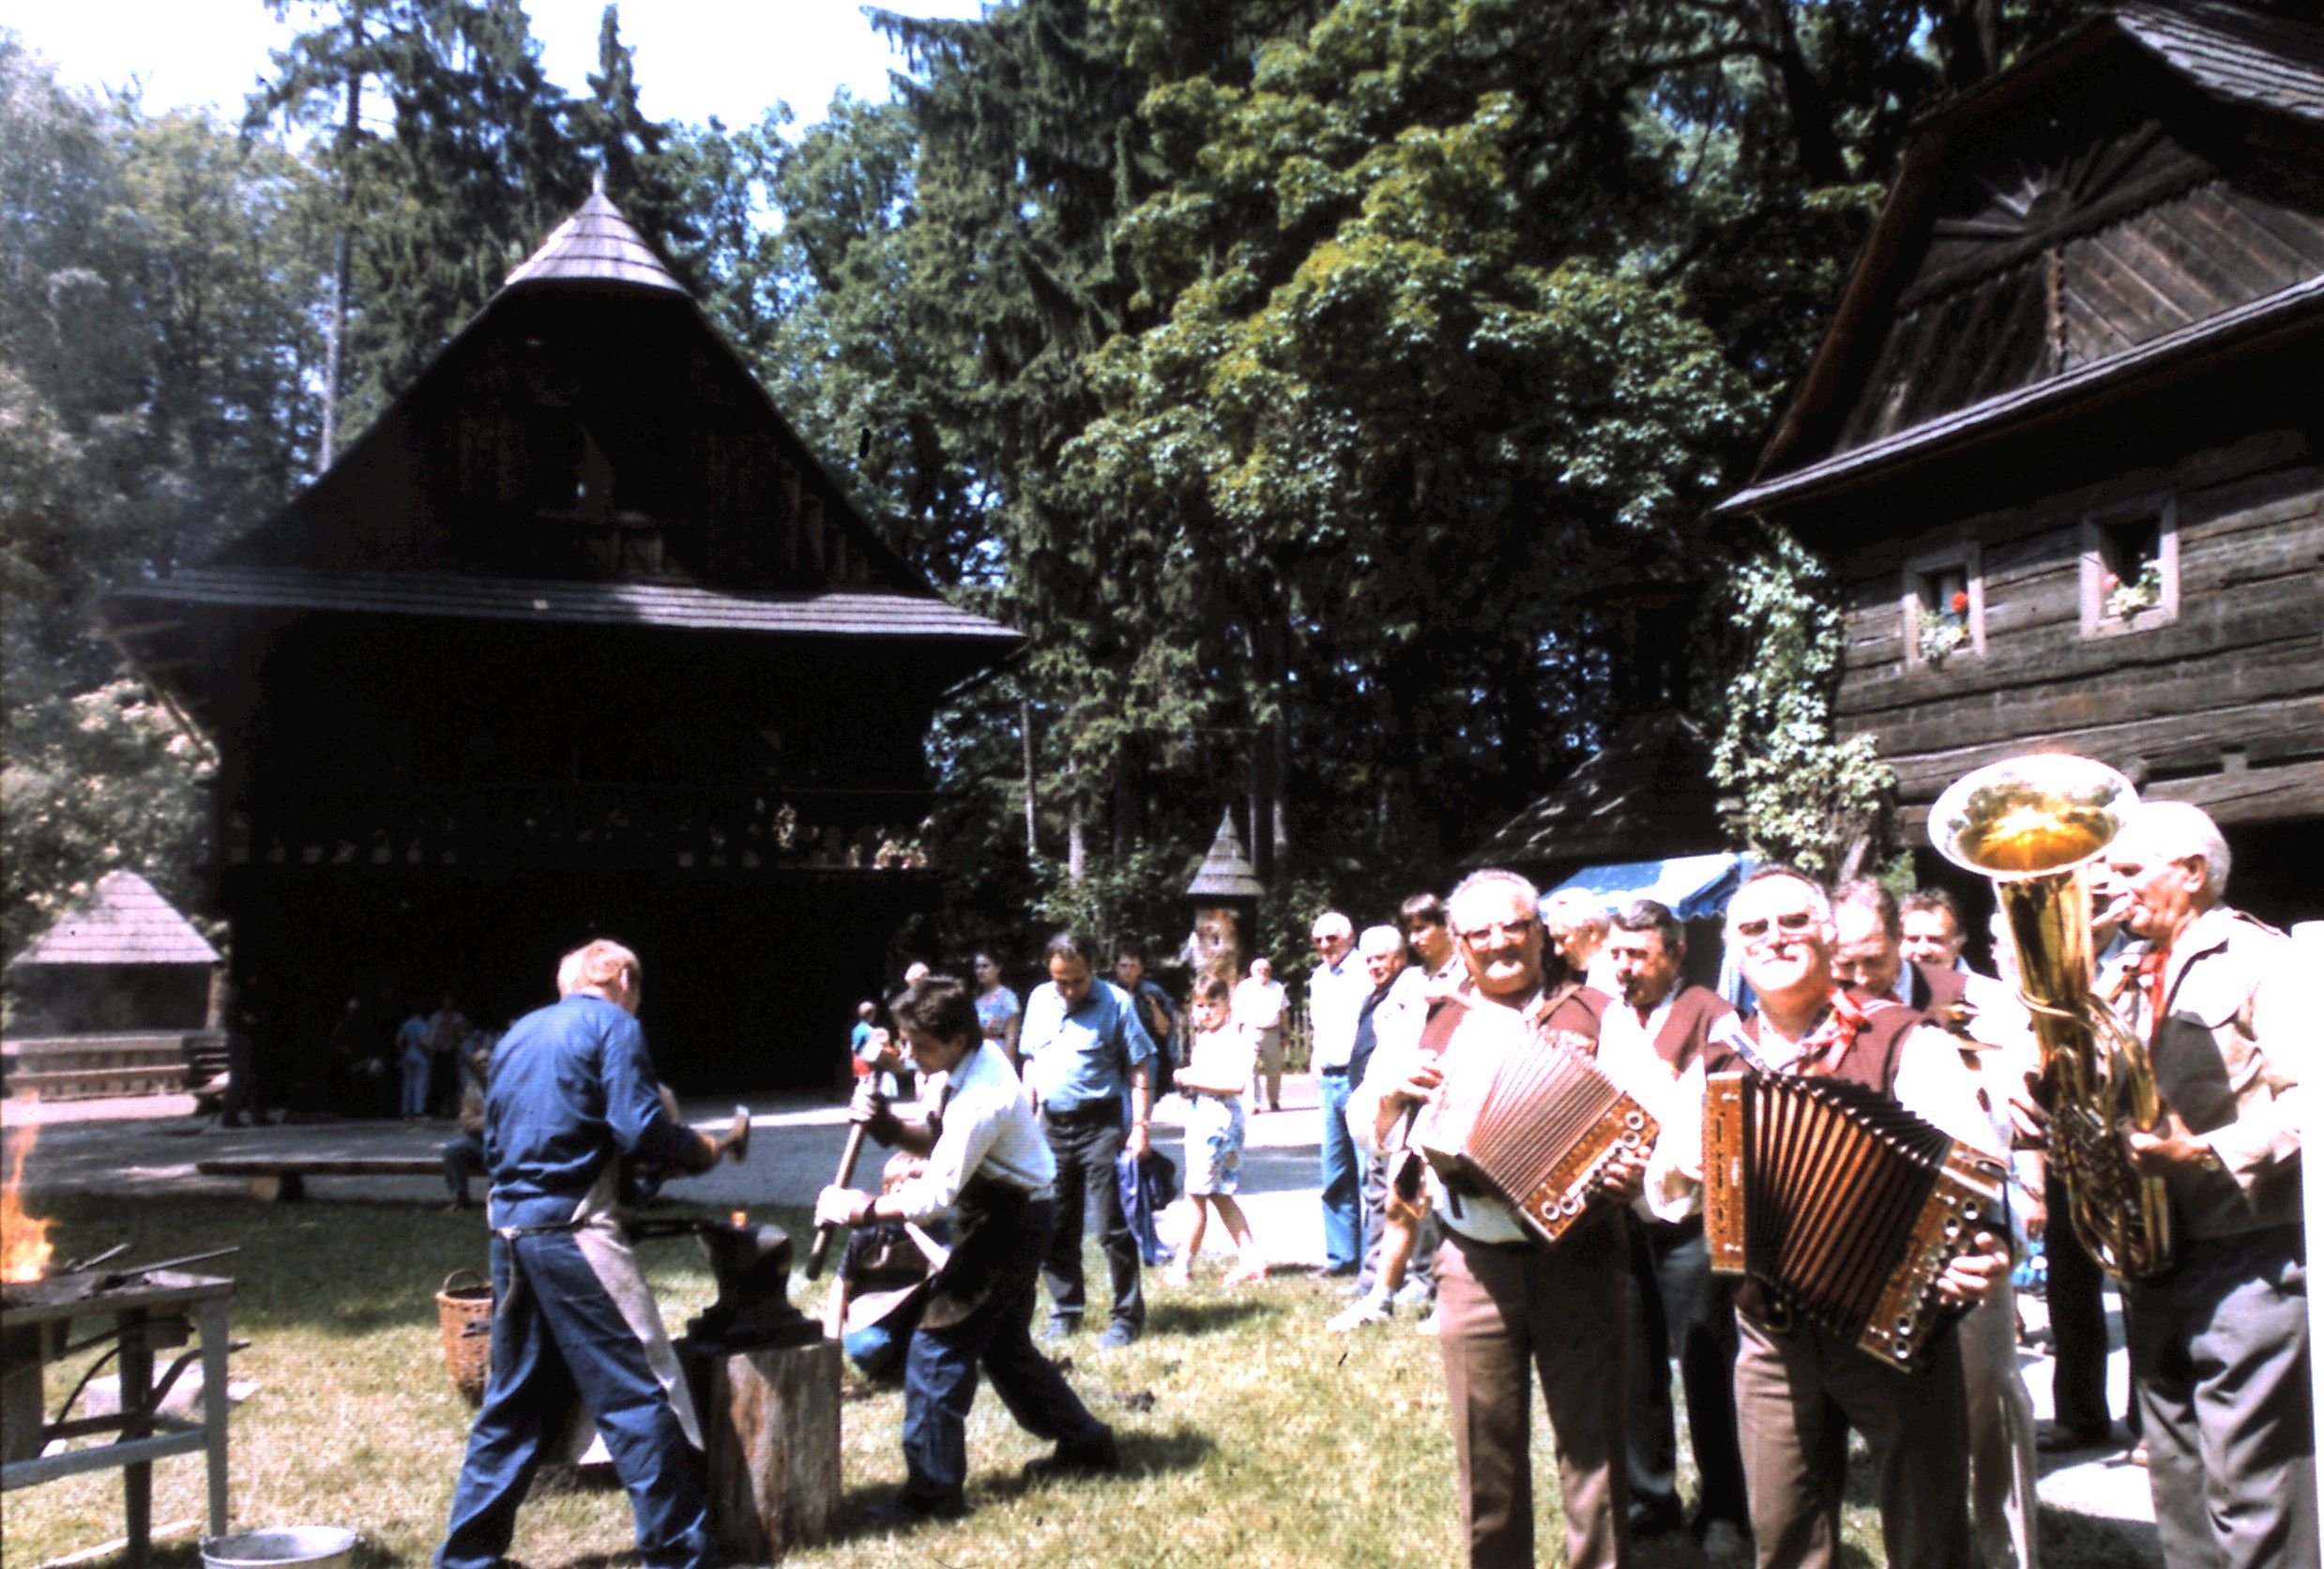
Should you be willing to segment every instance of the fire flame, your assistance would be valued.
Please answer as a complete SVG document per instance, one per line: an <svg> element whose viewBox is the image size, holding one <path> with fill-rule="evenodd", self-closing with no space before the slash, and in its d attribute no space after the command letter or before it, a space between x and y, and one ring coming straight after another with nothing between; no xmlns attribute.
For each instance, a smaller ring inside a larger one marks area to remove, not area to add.
<svg viewBox="0 0 2324 1569"><path fill-rule="evenodd" d="M730 1217L730 1222L732 1226L738 1229L746 1227L748 1223L746 1211L737 1210L731 1212Z"/></svg>
<svg viewBox="0 0 2324 1569"><path fill-rule="evenodd" d="M29 1124L11 1131L8 1176L0 1187L0 1281L17 1284L40 1279L53 1251L48 1233L53 1222L25 1213L20 1199L23 1162L37 1139L37 1127Z"/></svg>

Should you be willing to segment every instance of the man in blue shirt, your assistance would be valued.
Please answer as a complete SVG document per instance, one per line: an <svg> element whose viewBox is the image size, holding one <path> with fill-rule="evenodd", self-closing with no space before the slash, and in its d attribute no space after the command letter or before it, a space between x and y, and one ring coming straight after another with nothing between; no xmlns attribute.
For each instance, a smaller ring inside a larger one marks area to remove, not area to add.
<svg viewBox="0 0 2324 1569"><path fill-rule="evenodd" d="M516 1511L547 1443L560 1435L578 1397L592 1413L633 1503L639 1549L647 1569L701 1569L713 1561L698 1424L654 1302L615 1214L619 1163L627 1156L694 1172L716 1164L720 1145L670 1117L635 1017L643 976L635 954L602 938L566 956L557 973L561 1001L519 1019L496 1048L486 1095L484 1148L493 1185L488 1203L494 1308L488 1383L461 1473L436 1569L495 1569L510 1547Z"/></svg>
<svg viewBox="0 0 2324 1569"><path fill-rule="evenodd" d="M1093 978L1092 948L1074 934L1060 932L1045 947L1050 983L1035 987L1027 997L1020 1039L1026 1086L1057 1166L1056 1229L1043 1274L1053 1303L1042 1339L1058 1339L1077 1330L1086 1305L1082 1249L1086 1203L1095 1197L1113 1292L1111 1322L1098 1343L1102 1348L1127 1345L1142 1331L1144 1312L1138 1243L1124 1213L1115 1179L1115 1162L1125 1150L1141 1159L1148 1150L1154 1045L1129 994L1111 983Z"/></svg>
<svg viewBox="0 0 2324 1569"><path fill-rule="evenodd" d="M1317 918L1312 929L1317 962L1307 983L1311 1027L1311 1065L1316 1076L1321 1108L1320 1153L1326 1276L1351 1276L1359 1272L1364 1250L1360 1185L1362 1162L1346 1122L1345 1110L1352 1087L1350 1070L1360 1011L1373 989L1368 973L1357 953L1352 921L1343 912L1329 909Z"/></svg>

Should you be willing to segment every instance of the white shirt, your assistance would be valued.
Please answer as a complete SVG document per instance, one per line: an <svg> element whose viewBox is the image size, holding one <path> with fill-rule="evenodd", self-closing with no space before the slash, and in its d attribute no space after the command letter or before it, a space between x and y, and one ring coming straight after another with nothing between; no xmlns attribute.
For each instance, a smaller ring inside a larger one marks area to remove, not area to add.
<svg viewBox="0 0 2324 1569"><path fill-rule="evenodd" d="M1373 989L1359 954L1351 948L1336 967L1318 966L1310 977L1308 989L1312 1034L1311 1067L1316 1070L1344 1069L1350 1061L1360 1009Z"/></svg>
<svg viewBox="0 0 2324 1569"><path fill-rule="evenodd" d="M1618 998L1607 1007L1601 1020L1598 1065L1603 1073L1656 1120L1662 1130L1648 1161L1644 1188L1633 1207L1643 1218L1677 1221L1693 1210L1699 1161L1701 1105L1705 1088L1699 1057L1682 1073L1675 1071L1654 1047L1680 987L1676 985L1642 1020L1635 1008ZM1690 1131L1694 1146L1687 1147L1688 1132L1674 1139L1674 1124Z"/></svg>
<svg viewBox="0 0 2324 1569"><path fill-rule="evenodd" d="M1282 983L1271 979L1262 982L1253 977L1238 982L1232 994L1231 1015L1236 1022L1255 1029L1270 1029L1280 1027L1286 1003L1285 992Z"/></svg>
<svg viewBox="0 0 2324 1569"><path fill-rule="evenodd" d="M899 1187L893 1200L905 1219L924 1223L952 1207L972 1175L984 1175L1038 1195L1052 1187L1056 1174L1056 1162L1018 1077L996 1043L981 1040L952 1072L941 1116L941 1130L921 1173Z"/></svg>

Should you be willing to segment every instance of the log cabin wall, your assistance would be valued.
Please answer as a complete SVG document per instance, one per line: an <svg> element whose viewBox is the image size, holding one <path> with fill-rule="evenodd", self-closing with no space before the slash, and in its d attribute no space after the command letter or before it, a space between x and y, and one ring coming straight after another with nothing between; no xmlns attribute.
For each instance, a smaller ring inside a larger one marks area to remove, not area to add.
<svg viewBox="0 0 2324 1569"><path fill-rule="evenodd" d="M1898 798L1914 828L1942 787L1982 762L2031 747L2079 752L2114 762L2143 787L2201 804L2225 825L2324 814L2324 473L2308 432L2278 429L2180 460L1864 546L1846 556L1846 665L1838 706L1844 731L1872 733L1898 778ZM2171 577L2165 600L2123 617L2092 603L2108 570L2104 535L2107 524L2156 518ZM1971 593L1971 643L1938 659L1921 653L1928 579L1958 568Z"/></svg>

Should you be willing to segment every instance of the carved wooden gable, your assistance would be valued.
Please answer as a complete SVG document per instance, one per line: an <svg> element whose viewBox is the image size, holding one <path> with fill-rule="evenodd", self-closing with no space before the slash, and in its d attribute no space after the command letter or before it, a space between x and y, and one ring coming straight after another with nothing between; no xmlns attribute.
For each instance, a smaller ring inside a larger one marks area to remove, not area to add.
<svg viewBox="0 0 2324 1569"><path fill-rule="evenodd" d="M2078 369L2324 273L2324 194L2316 172L2272 151L2221 145L2199 115L2168 115L2152 100L2177 99L2142 72L2080 97L2027 101L1958 140L1930 195L1926 244L1904 287L1873 368L1834 447L1843 452L2025 386Z"/></svg>

